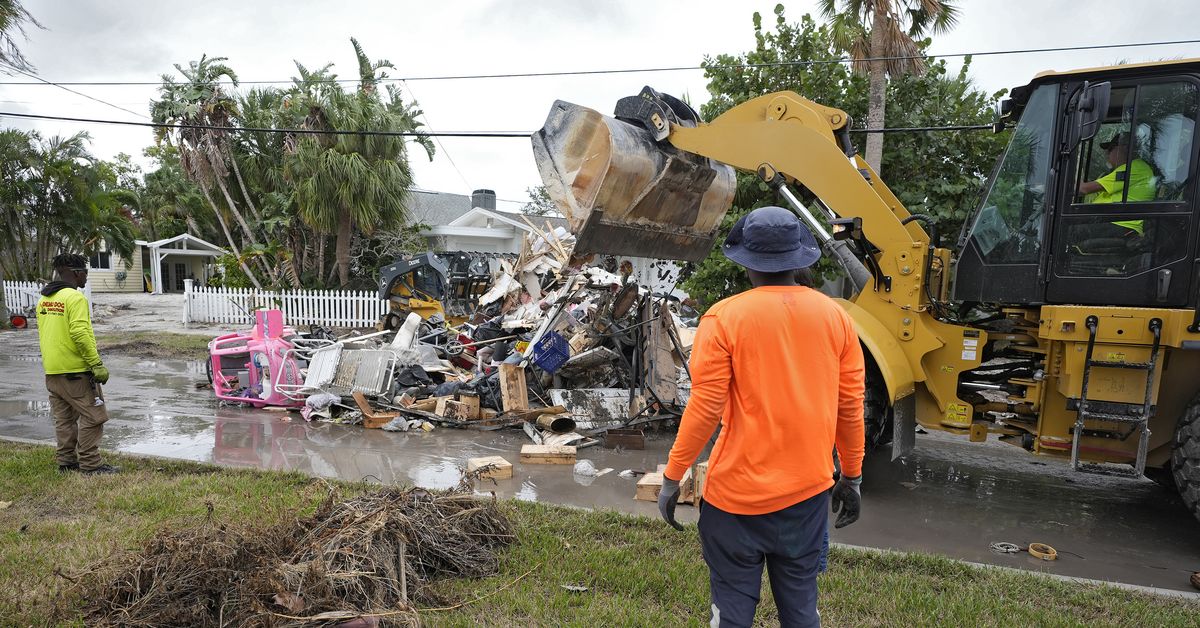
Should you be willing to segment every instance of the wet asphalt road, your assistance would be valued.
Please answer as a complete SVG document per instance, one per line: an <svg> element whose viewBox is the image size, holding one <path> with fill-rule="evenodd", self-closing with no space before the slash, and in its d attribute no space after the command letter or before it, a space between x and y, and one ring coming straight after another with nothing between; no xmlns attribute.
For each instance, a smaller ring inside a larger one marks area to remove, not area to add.
<svg viewBox="0 0 1200 628"><path fill-rule="evenodd" d="M852 526L831 532L836 542L887 549L925 551L980 563L1190 592L1188 575L1200 569L1200 524L1183 509L1176 496L1150 482L1074 474L1062 462L1036 457L998 442L980 445L945 436L923 435L914 454L893 463L884 455L869 456L864 473L862 519ZM483 432L438 429L430 433L394 433L306 421L285 413L218 406L210 391L195 391L195 383L206 381L202 363L107 356L114 380L104 389L112 419L106 427L103 448L243 467L295 470L324 477L412 484L432 488L452 487L468 457L500 454L515 463L514 477L483 488L500 496L656 516L655 504L633 500L635 480L619 476L622 469L651 470L665 460L671 436L648 440L646 451L616 451L596 447L580 450L579 457L611 472L596 478L576 476L569 466L521 465L516 454L528 438L515 431ZM35 332L0 332L0 436L54 442L38 355ZM993 554L988 546L995 541L1048 543L1060 552L1058 561L1044 562L1026 555ZM681 505L680 520L695 521L695 510Z"/></svg>

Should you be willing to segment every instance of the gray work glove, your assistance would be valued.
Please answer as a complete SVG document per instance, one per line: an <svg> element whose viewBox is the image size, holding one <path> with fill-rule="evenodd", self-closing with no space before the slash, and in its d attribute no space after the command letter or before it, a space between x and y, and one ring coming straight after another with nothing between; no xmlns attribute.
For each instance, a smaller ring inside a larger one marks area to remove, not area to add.
<svg viewBox="0 0 1200 628"><path fill-rule="evenodd" d="M675 511L678 501L680 490L680 486L679 481L669 479L664 476L662 485L658 499L658 506L660 513L664 520L677 530L683 531L684 527L675 520Z"/></svg>
<svg viewBox="0 0 1200 628"><path fill-rule="evenodd" d="M861 476L851 478L843 475L837 481L832 490L831 499L831 507L833 512L838 515L835 524L835 528L841 528L851 524L858 520L860 514L861 496L860 487L862 480Z"/></svg>

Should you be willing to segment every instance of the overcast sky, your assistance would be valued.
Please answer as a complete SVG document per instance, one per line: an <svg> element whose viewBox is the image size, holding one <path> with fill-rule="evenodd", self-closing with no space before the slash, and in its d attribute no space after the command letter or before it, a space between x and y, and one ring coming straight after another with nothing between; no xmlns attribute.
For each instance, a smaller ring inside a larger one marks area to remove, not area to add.
<svg viewBox="0 0 1200 628"><path fill-rule="evenodd" d="M426 76L584 70L698 65L706 55L744 52L754 45L751 15L757 9L772 24L774 1L535 0L435 2L381 2L293 0L278 2L211 0L201 3L140 0L71 1L25 0L25 6L47 29L32 29L22 49L42 77L54 81L151 81L202 54L225 56L242 80L288 80L295 75L294 59L313 69L331 61L342 79L357 76L349 37L357 37L370 57L390 60L397 68L391 76ZM1047 0L965 1L957 29L934 40L932 54L1200 38L1200 4L1194 0L1090 0L1082 3ZM427 127L435 131L533 131L540 127L554 99L567 100L609 113L619 97L636 94L644 84L674 95L687 94L697 106L708 98L701 70L569 77L407 82L407 88L424 111ZM431 163L418 148L410 152L419 188L467 194L474 188L494 188L502 200L525 201L527 188L540 184L528 139L443 138ZM988 92L1025 83L1037 72L1161 58L1200 57L1200 44L1157 47L981 57L972 64L973 79ZM0 111L128 120L142 119L51 86L0 86ZM44 134L90 132L94 154L107 158L124 151L137 157L152 140L150 129L51 122L32 123L7 118L5 127L36 128ZM143 114L156 91L153 86L87 86L74 89ZM791 22L816 9L814 1L785 3Z"/></svg>

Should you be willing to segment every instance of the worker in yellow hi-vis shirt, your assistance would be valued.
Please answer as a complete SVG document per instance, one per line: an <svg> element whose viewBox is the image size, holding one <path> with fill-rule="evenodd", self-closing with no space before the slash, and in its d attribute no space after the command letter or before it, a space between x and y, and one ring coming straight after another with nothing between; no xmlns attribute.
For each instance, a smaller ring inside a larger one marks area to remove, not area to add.
<svg viewBox="0 0 1200 628"><path fill-rule="evenodd" d="M85 258L72 254L60 254L52 260L58 278L43 287L37 306L37 326L48 393L55 426L57 445L56 458L60 471L79 471L86 474L109 474L119 472L118 468L103 463L98 448L108 416L100 385L108 382L109 372L102 362L97 350L87 299L78 289L86 285L88 270Z"/></svg>
<svg viewBox="0 0 1200 628"><path fill-rule="evenodd" d="M1130 139L1127 133L1121 132L1100 145L1106 152L1106 161L1113 170L1093 181L1080 182L1077 193L1085 196L1085 204L1135 203L1154 200L1156 195L1156 180L1151 166L1144 160L1136 157L1129 161ZM1144 235L1144 221L1139 219L1111 221L1110 225L1091 232L1088 237L1139 237Z"/></svg>

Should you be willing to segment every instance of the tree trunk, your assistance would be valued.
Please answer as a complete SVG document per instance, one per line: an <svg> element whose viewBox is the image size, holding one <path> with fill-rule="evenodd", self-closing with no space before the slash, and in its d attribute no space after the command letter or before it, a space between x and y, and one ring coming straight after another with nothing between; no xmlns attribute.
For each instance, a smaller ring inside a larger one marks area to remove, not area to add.
<svg viewBox="0 0 1200 628"><path fill-rule="evenodd" d="M234 202L224 181L218 177L213 177L217 184L228 204L231 212L240 225L243 231L246 235L251 245L258 247L259 243L256 237ZM255 258L260 269L271 282L275 283L278 277L276 269L272 268L262 256L258 254Z"/></svg>
<svg viewBox="0 0 1200 628"><path fill-rule="evenodd" d="M347 285L349 281L350 265L350 249L353 232L351 216L348 211L343 210L338 217L337 238L335 248L335 253L338 275L341 286Z"/></svg>
<svg viewBox="0 0 1200 628"><path fill-rule="evenodd" d="M867 129L882 129L885 125L885 113L887 78L886 73L886 61L871 61L869 69L869 96L867 122ZM877 175L882 176L881 166L884 138L884 133L867 133L864 158ZM871 56L876 58L885 56L882 43L887 25L885 13L875 11L870 36Z"/></svg>
<svg viewBox="0 0 1200 628"><path fill-rule="evenodd" d="M214 177L214 180L222 193L235 219L239 224L252 245L259 245L258 241L250 227L238 209L224 181L219 177Z"/></svg>
<svg viewBox="0 0 1200 628"><path fill-rule="evenodd" d="M247 276L255 288L261 291L262 287L257 278L243 260L238 246L226 222L219 209L212 198L207 186L200 185L203 195L210 205L229 244L231 249L238 260L239 265Z"/></svg>
<svg viewBox="0 0 1200 628"><path fill-rule="evenodd" d="M226 143L226 151L237 181L249 208L252 216L257 222L262 222L262 217L253 201L245 184L235 157Z"/></svg>
<svg viewBox="0 0 1200 628"><path fill-rule="evenodd" d="M4 272L2 268L0 268L0 329L6 329L9 325L9 314L5 299L4 288Z"/></svg>
<svg viewBox="0 0 1200 628"><path fill-rule="evenodd" d="M324 274L324 269L326 242L326 238L324 234L320 233L316 233L317 243L315 259L315 276L317 281L321 281Z"/></svg>
<svg viewBox="0 0 1200 628"><path fill-rule="evenodd" d="M201 235L201 231L193 216L190 213L186 215L185 220L187 225L188 233L194 236L198 237Z"/></svg>

